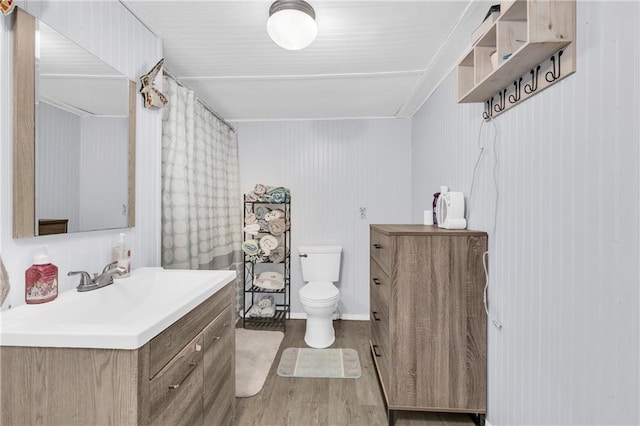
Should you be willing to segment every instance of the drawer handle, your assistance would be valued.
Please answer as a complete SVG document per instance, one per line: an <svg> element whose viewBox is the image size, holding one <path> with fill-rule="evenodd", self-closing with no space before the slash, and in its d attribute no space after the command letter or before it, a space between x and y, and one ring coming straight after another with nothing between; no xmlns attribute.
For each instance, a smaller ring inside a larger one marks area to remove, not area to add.
<svg viewBox="0 0 640 426"><path fill-rule="evenodd" d="M378 312L376 311L372 311L372 315L375 321L380 321L380 318L378 316Z"/></svg>
<svg viewBox="0 0 640 426"><path fill-rule="evenodd" d="M177 384L168 386L170 390L178 389L185 381L195 369L197 367L198 363L189 363L189 371L181 381Z"/></svg>
<svg viewBox="0 0 640 426"><path fill-rule="evenodd" d="M378 278L373 278L372 281L373 281L375 285L381 285L381 284Z"/></svg>
<svg viewBox="0 0 640 426"><path fill-rule="evenodd" d="M383 247L379 244L373 244L373 247L376 249L380 249Z"/></svg>
<svg viewBox="0 0 640 426"><path fill-rule="evenodd" d="M220 340L221 338L221 336L216 336L212 339L215 341Z"/></svg>
<svg viewBox="0 0 640 426"><path fill-rule="evenodd" d="M377 357L381 357L383 355L378 352L378 345L372 345L373 351L375 356Z"/></svg>
<svg viewBox="0 0 640 426"><path fill-rule="evenodd" d="M299 254L299 257L304 257L304 258L308 257L308 254L304 253Z"/></svg>

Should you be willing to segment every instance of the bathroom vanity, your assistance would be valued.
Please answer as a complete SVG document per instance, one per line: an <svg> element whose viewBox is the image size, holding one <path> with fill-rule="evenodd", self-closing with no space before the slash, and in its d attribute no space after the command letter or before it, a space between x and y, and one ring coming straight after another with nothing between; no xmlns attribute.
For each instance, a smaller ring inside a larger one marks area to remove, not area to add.
<svg viewBox="0 0 640 426"><path fill-rule="evenodd" d="M479 424L483 424L486 411L486 334L487 320L483 306L483 291L485 280L482 262L483 254L487 249L487 234L483 232L441 229L435 226L413 225L370 225L370 294L371 350L388 409L389 424L394 424L394 411L399 410L471 413Z"/></svg>
<svg viewBox="0 0 640 426"><path fill-rule="evenodd" d="M19 307L3 314L0 354L2 396L0 423L4 425L38 424L51 425L163 424L178 425L227 425L233 423L235 403L235 332L234 327L235 271L172 271L159 268L147 268L108 287L86 293L68 292L55 301L44 305Z"/></svg>

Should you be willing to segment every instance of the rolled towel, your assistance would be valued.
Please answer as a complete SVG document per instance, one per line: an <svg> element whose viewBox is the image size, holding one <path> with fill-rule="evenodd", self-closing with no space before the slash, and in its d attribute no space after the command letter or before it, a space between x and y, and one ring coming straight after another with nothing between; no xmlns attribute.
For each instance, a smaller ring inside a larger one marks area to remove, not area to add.
<svg viewBox="0 0 640 426"><path fill-rule="evenodd" d="M261 238L259 242L259 246L265 253L268 256L272 250L276 249L278 246L278 241L274 236L270 235L266 235Z"/></svg>
<svg viewBox="0 0 640 426"><path fill-rule="evenodd" d="M244 241L242 244L242 249L247 255L251 256L255 256L259 254L260 250L260 243L258 240L252 239L250 240Z"/></svg>
<svg viewBox="0 0 640 426"><path fill-rule="evenodd" d="M261 184L256 184L256 185L253 192L258 196L260 196L266 193L269 188L268 187L268 186Z"/></svg>
<svg viewBox="0 0 640 426"><path fill-rule="evenodd" d="M285 257L285 250L283 246L279 246L271 251L269 255L269 261L273 263L282 263Z"/></svg>
<svg viewBox="0 0 640 426"><path fill-rule="evenodd" d="M272 296L264 296L258 301L258 306L263 309L274 305L275 301L274 297Z"/></svg>
<svg viewBox="0 0 640 426"><path fill-rule="evenodd" d="M267 221L263 219L259 219L257 223L258 223L260 228L261 232L268 232L268 223Z"/></svg>
<svg viewBox="0 0 640 426"><path fill-rule="evenodd" d="M260 233L260 226L258 223L254 223L252 224L246 225L243 230L244 230L245 233L253 235Z"/></svg>
<svg viewBox="0 0 640 426"><path fill-rule="evenodd" d="M284 219L277 219L268 222L268 229L269 233L275 236L277 236L281 235L285 232L286 228L286 225Z"/></svg>
<svg viewBox="0 0 640 426"><path fill-rule="evenodd" d="M264 219L268 221L276 220L282 218L284 218L284 213L285 212L280 209L276 209L271 211L265 215Z"/></svg>
<svg viewBox="0 0 640 426"><path fill-rule="evenodd" d="M245 217L245 224L249 225L257 222L257 219L254 213L248 213Z"/></svg>
<svg viewBox="0 0 640 426"><path fill-rule="evenodd" d="M273 187L268 190L265 196L269 196L270 202L279 203L285 202L289 198L290 194L288 189L283 187Z"/></svg>
<svg viewBox="0 0 640 426"><path fill-rule="evenodd" d="M249 193L245 194L245 202L254 202L258 201L259 197L256 194L252 193Z"/></svg>
<svg viewBox="0 0 640 426"><path fill-rule="evenodd" d="M263 205L258 205L254 207L254 211L255 215L258 220L263 219L267 213L271 210L267 207Z"/></svg>

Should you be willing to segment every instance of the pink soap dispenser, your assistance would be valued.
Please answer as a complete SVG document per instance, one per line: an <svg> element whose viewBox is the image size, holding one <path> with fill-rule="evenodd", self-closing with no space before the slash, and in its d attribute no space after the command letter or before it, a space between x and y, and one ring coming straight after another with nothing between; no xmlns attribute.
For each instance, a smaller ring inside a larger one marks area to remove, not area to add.
<svg viewBox="0 0 640 426"><path fill-rule="evenodd" d="M58 268L50 262L49 256L46 247L39 247L34 258L34 264L25 271L25 300L27 304L38 304L52 301L58 296Z"/></svg>

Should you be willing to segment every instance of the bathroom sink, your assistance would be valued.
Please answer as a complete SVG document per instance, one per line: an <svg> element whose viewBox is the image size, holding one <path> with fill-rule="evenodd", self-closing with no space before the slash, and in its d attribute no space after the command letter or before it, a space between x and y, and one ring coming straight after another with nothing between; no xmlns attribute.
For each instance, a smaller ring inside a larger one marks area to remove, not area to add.
<svg viewBox="0 0 640 426"><path fill-rule="evenodd" d="M72 290L61 293L55 301L38 305L24 305L2 312L0 316L0 346L9 346L138 349L173 323L237 277L235 271L168 270L160 268L141 268L132 272L130 277L116 280L114 284L94 291L81 293Z"/></svg>

